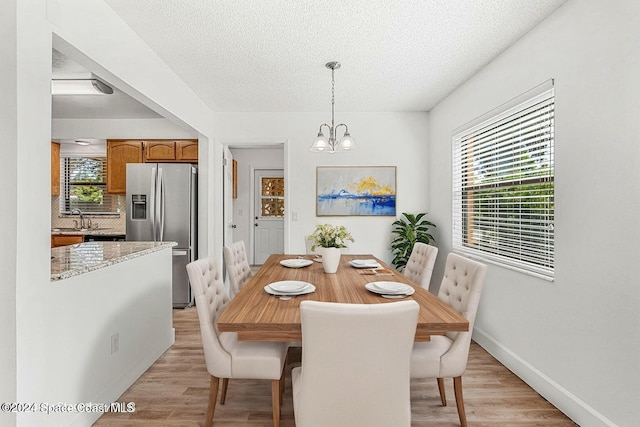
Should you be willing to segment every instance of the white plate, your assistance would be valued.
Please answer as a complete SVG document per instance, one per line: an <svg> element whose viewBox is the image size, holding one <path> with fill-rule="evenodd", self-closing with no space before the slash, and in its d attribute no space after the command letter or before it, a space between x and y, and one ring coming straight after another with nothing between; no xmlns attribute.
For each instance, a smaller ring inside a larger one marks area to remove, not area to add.
<svg viewBox="0 0 640 427"><path fill-rule="evenodd" d="M321 257L316 257L318 258L314 258L313 261L317 262L322 263L323 261Z"/></svg>
<svg viewBox="0 0 640 427"><path fill-rule="evenodd" d="M370 282L365 285L366 289L374 293L379 294L387 298L402 298L411 295L415 292L415 289L407 285L407 289L401 292L397 291L395 292L384 290L376 286L376 284L381 282ZM397 281L392 283L398 283Z"/></svg>
<svg viewBox="0 0 640 427"><path fill-rule="evenodd" d="M272 295L283 296L290 296L301 295L311 293L315 291L315 286L309 283L305 282L298 282L301 283L305 283L306 285L299 289L295 291L277 291L272 288L271 285L267 285L263 288L266 292ZM282 282L274 282L277 283L284 283Z"/></svg>
<svg viewBox="0 0 640 427"><path fill-rule="evenodd" d="M373 286L382 291L381 293L390 294L397 294L404 293L406 294L409 290L413 289L412 287L403 283L391 281L381 281L377 282L371 282Z"/></svg>
<svg viewBox="0 0 640 427"><path fill-rule="evenodd" d="M381 266L378 262L372 259L370 260L353 260L349 261L349 263L352 267L357 268L380 268Z"/></svg>
<svg viewBox="0 0 640 427"><path fill-rule="evenodd" d="M271 283L267 285L270 289L276 292L285 292L283 293L298 292L312 284L307 282L302 281L290 280L280 281Z"/></svg>
<svg viewBox="0 0 640 427"><path fill-rule="evenodd" d="M308 266L313 264L313 261L306 259L286 259L280 261L280 264L286 267L291 268L300 268Z"/></svg>

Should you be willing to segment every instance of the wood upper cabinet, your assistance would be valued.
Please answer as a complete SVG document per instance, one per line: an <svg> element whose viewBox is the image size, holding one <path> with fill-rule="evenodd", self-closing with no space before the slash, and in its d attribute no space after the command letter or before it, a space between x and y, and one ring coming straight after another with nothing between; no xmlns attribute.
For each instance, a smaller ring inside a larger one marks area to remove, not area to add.
<svg viewBox="0 0 640 427"><path fill-rule="evenodd" d="M60 195L60 143L51 142L51 195Z"/></svg>
<svg viewBox="0 0 640 427"><path fill-rule="evenodd" d="M175 141L145 141L144 160L146 162L158 162L175 161L176 157L176 146Z"/></svg>
<svg viewBox="0 0 640 427"><path fill-rule="evenodd" d="M198 140L149 140L144 142L144 162L198 162Z"/></svg>
<svg viewBox="0 0 640 427"><path fill-rule="evenodd" d="M157 162L185 162L198 163L198 140L107 140L107 192L113 194L126 194L126 163Z"/></svg>
<svg viewBox="0 0 640 427"><path fill-rule="evenodd" d="M191 162L198 162L198 140L181 140L176 142L176 161Z"/></svg>
<svg viewBox="0 0 640 427"><path fill-rule="evenodd" d="M126 194L126 163L143 163L143 141L123 140L109 140L107 143L107 192L117 194Z"/></svg>

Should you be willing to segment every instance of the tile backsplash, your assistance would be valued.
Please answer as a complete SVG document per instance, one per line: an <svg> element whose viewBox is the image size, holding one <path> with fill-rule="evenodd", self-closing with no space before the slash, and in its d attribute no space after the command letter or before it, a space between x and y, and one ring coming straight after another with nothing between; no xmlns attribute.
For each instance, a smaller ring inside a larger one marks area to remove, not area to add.
<svg viewBox="0 0 640 427"><path fill-rule="evenodd" d="M99 228L109 228L113 229L114 234L126 234L126 213L124 209L125 203L121 203L120 206L123 206L122 210L119 215L85 215L84 218L90 218L93 225L98 224ZM59 196L51 196L51 228L68 228L74 226L74 220L78 219L77 215L72 216L68 215L60 214L59 209Z"/></svg>

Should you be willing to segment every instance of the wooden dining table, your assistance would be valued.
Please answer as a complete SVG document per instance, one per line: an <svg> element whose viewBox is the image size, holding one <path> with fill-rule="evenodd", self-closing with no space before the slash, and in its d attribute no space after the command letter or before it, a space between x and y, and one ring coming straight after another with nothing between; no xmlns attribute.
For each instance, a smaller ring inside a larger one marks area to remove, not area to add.
<svg viewBox="0 0 640 427"><path fill-rule="evenodd" d="M365 285L370 282L383 281L399 282L412 286L415 290L414 294L400 300L413 299L420 305L415 341L428 341L432 335L442 335L448 332L468 331L469 323L465 318L451 307L423 288L370 254L359 255L343 254L337 272L333 274L325 273L321 262L314 262L310 265L300 268L291 268L281 265L280 261L290 259L304 259L313 260L317 255L295 255L273 254L244 286L230 302L218 319L217 324L220 332L236 332L240 341L275 341L286 342L302 340L299 305L303 300L311 300L329 302L365 304L391 303L399 300L387 299L366 289ZM287 299L281 299L266 292L264 287L271 283L291 280L312 283L316 288L314 292ZM381 268L376 269L354 268L348 261L374 259L380 264Z"/></svg>

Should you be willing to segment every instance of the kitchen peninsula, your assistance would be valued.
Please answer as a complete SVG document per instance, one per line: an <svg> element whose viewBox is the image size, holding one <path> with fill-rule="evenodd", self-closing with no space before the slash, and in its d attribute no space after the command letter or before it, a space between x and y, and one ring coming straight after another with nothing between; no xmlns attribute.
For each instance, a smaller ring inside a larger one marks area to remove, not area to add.
<svg viewBox="0 0 640 427"><path fill-rule="evenodd" d="M40 290L38 297L48 302L39 309L39 313L46 321L38 324L33 345L39 346L46 356L33 377L39 386L34 399L45 402L113 402L172 345L175 339L172 317L172 249L174 242L96 241L51 248L51 271L50 282ZM90 425L102 414L85 412L50 414L29 413L24 425Z"/></svg>
<svg viewBox="0 0 640 427"><path fill-rule="evenodd" d="M51 249L51 281L57 281L122 262L175 246L176 242L89 242L59 247Z"/></svg>

